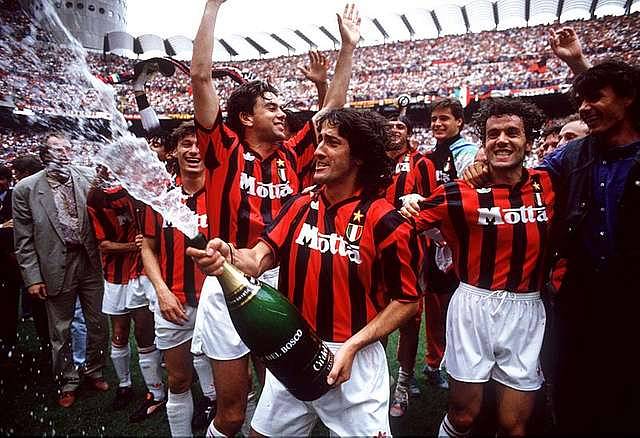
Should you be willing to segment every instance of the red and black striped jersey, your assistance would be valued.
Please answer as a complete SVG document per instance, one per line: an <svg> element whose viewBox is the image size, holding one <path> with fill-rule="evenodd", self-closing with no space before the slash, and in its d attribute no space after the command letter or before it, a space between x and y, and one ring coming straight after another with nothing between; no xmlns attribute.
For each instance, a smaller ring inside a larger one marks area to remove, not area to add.
<svg viewBox="0 0 640 438"><path fill-rule="evenodd" d="M332 205L328 204L322 189L298 195L284 206L278 216L265 231L262 240L270 247L280 265L279 288L299 310L323 340L335 342L343 342L361 329L393 299L404 301L417 301L419 297L416 275L413 268L417 263L417 238L412 226L384 199L367 200L360 196L355 196Z"/></svg>
<svg viewBox="0 0 640 438"><path fill-rule="evenodd" d="M397 208L402 208L402 203L399 197L412 193L417 193L427 198L436 186L435 175L435 168L432 162L418 153L409 150L407 153L399 155L396 159L395 170L393 180L386 192L386 199Z"/></svg>
<svg viewBox="0 0 640 438"><path fill-rule="evenodd" d="M143 211L135 199L131 197L125 189L121 187L102 189L94 187L90 191L87 197L87 209L91 218L95 234L98 241L109 241L119 243L126 243L135 242L135 236L141 232L141 223ZM101 253L105 281L115 284L126 284L131 280L138 277L143 271L140 251L132 251L117 253Z"/></svg>
<svg viewBox="0 0 640 438"><path fill-rule="evenodd" d="M214 125L209 131L197 125L197 137L201 155L204 159L206 170L207 209L209 216L209 228L211 235L233 243L239 247L249 247L255 244L266 226L270 224L282 206L290 197L301 189L299 176L312 161L316 143L315 133L312 121L307 122L303 128L282 144L278 145L274 152L267 157L262 157L239 139L238 135L223 123L220 112Z"/></svg>
<svg viewBox="0 0 640 438"><path fill-rule="evenodd" d="M439 228L453 252L455 269L461 281L488 290L506 290L514 292L539 291L543 281L547 248L555 196L549 175L544 171L523 169L523 179L513 187L498 185L486 188L475 189L458 180L438 187L431 197L421 203L421 211L416 221L417 230L422 231L435 227Z"/></svg>
<svg viewBox="0 0 640 438"><path fill-rule="evenodd" d="M195 307L198 303L202 287L206 276L194 263L190 256L186 256L187 237L148 205L145 212L144 237L155 238L159 251L158 255L163 279L169 289L182 302ZM198 229L204 236L208 237L205 188L189 196L183 201L198 217Z"/></svg>

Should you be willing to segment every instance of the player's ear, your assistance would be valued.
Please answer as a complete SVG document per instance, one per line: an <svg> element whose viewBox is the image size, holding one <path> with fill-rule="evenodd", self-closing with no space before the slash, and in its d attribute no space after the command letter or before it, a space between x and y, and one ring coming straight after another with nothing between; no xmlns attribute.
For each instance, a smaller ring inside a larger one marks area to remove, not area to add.
<svg viewBox="0 0 640 438"><path fill-rule="evenodd" d="M251 126L253 126L253 120L254 122L253 114L252 114L245 112L240 112L239 115L239 119L242 125L246 127Z"/></svg>

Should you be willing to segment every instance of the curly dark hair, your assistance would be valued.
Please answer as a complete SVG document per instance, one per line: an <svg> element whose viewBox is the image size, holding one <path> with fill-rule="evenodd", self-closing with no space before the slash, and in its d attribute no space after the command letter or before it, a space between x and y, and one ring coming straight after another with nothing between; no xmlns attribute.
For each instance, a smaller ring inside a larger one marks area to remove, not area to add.
<svg viewBox="0 0 640 438"><path fill-rule="evenodd" d="M389 158L385 152L390 142L389 125L386 118L375 112L367 110L363 111L347 108L332 110L321 116L318 121L318 128L327 123L333 127L337 128L339 135L348 141L350 149L350 157L362 162L357 175L357 184L363 188L363 196L370 198L381 197L391 182L393 174L393 160Z"/></svg>
<svg viewBox="0 0 640 438"><path fill-rule="evenodd" d="M527 141L533 143L538 136L541 128L546 119L546 115L537 105L523 101L516 98L497 98L484 101L479 109L473 117L473 125L476 132L484 142L486 135L486 126L487 120L491 117L498 117L508 115L518 116L522 120L524 127L524 131Z"/></svg>
<svg viewBox="0 0 640 438"><path fill-rule="evenodd" d="M628 111L631 120L635 122L636 129L640 129L640 67L628 64L624 62L616 60L607 60L595 66L576 76L573 82L572 92L572 96L579 106L584 99L591 100L596 100L598 97L598 92L609 85L618 97L632 97L633 101Z"/></svg>
<svg viewBox="0 0 640 438"><path fill-rule="evenodd" d="M272 85L267 82L259 80L255 80L241 85L233 90L227 102L227 123L229 127L239 135L243 136L244 127L240 119L240 113L253 114L254 107L259 96L264 96L265 93L270 92L276 95L279 94L278 90Z"/></svg>

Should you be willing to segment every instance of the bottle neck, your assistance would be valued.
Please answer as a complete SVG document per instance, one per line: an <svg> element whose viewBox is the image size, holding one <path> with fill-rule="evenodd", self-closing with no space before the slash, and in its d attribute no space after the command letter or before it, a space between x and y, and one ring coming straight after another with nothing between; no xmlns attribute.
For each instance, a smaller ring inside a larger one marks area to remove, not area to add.
<svg viewBox="0 0 640 438"><path fill-rule="evenodd" d="M241 307L257 294L257 292L260 288L260 283L248 277L236 267L230 263L225 261L223 264L223 272L218 278L230 310Z"/></svg>

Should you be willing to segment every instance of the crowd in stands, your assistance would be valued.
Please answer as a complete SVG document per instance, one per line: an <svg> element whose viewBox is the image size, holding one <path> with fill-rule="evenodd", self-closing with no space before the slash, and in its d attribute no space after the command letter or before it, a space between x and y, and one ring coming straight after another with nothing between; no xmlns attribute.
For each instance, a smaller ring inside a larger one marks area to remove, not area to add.
<svg viewBox="0 0 640 438"><path fill-rule="evenodd" d="M536 88L570 83L570 71L552 53L547 41L547 32L552 26L541 26L441 37L436 39L396 42L359 48L355 50L354 71L348 97L349 101L375 100L396 97L404 92L410 95L451 95L461 87L466 87L471 97L482 97L493 90ZM12 63L0 62L0 100L23 110L57 115L94 116L104 110L104 104L78 67L68 61L79 57L76 51L51 43L44 32L35 27L25 14L8 12L10 8L0 11L4 25L0 30L5 44L0 45L0 58L11 59ZM640 53L640 28L637 24L639 13L627 16L611 17L570 23L582 39L584 50L592 63L613 56L635 63ZM316 89L296 67L307 63L307 55L225 63L276 85L288 107L304 110L317 108ZM148 85L147 93L152 106L159 115L192 115L193 109L189 75L177 70L172 77L157 75ZM88 53L86 59L90 72L101 77L131 75L136 60L117 56ZM114 84L117 109L128 115L137 114L137 108L130 83ZM21 135L8 139L3 134L4 145L3 156L16 154L20 146L28 148ZM218 83L223 106L235 83L227 77ZM327 52L330 67L335 63L335 52Z"/></svg>

